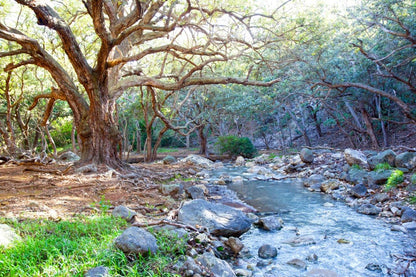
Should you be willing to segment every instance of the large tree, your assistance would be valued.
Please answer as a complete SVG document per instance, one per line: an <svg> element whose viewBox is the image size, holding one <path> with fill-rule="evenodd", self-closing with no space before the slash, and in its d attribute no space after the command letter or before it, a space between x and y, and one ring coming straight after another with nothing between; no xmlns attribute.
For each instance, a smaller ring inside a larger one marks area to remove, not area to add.
<svg viewBox="0 0 416 277"><path fill-rule="evenodd" d="M85 0L82 7L78 1L70 3L72 10L58 1L14 0L17 4L32 10L39 26L37 32L32 34L27 33L36 28L19 28L19 23L13 23L11 16L6 16L5 23L0 23L0 38L11 43L11 49L0 53L0 57L15 57L5 71L22 66L33 65L45 69L51 76L56 84L50 95L43 95L52 103L59 99L67 101L73 113L74 121L80 139L81 157L82 163L106 164L113 167L121 167L121 161L117 149L121 139L117 123L116 100L126 89L134 86L173 91L192 85L223 84L235 83L245 85L269 86L278 81L252 80L250 74L253 70L253 66L263 63L261 52L264 47L270 43L273 28L263 28L265 20L273 21L274 17L247 13L241 5L228 6L209 1L185 0L174 1L158 0L132 0L128 1L108 0ZM224 76L216 70L218 64L231 62L238 58L244 58L247 63L245 76ZM39 29L57 44L64 54L56 54L57 48L51 52L39 38ZM76 23L82 19L82 26ZM231 11L239 8L240 12ZM12 23L17 27L10 27Z"/></svg>

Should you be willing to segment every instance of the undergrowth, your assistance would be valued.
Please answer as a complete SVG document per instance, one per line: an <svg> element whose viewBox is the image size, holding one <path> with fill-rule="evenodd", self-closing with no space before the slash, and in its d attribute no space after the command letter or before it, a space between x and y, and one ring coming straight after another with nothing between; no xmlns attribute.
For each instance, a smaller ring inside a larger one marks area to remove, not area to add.
<svg viewBox="0 0 416 277"><path fill-rule="evenodd" d="M169 268L175 263L179 256L184 255L185 243L166 232L154 233L158 240L159 250L155 255L147 257L128 257L114 246L113 241L127 226L126 221L103 214L98 216L78 217L68 221L55 222L44 220L32 220L16 221L0 219L0 223L8 224L17 230L23 239L7 248L0 247L0 276L84 276L85 272L92 268L99 266L105 266L109 268L111 276L176 276Z"/></svg>

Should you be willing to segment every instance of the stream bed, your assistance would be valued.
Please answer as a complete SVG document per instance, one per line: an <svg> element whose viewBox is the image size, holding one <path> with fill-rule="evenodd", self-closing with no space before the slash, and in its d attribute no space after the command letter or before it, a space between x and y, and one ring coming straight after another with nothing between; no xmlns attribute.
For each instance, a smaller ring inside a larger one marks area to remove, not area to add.
<svg viewBox="0 0 416 277"><path fill-rule="evenodd" d="M415 243L414 234L407 234L390 230L391 225L379 219L366 215L360 214L340 201L335 201L327 195L310 192L304 188L300 180L292 179L281 181L262 181L252 180L254 176L246 173L244 167L228 167L211 173L212 181L224 175L231 176L243 176L251 180L240 183L228 183L228 188L236 192L239 198L263 213L275 213L283 219L284 227L279 231L266 231L256 228L252 228L240 238L248 251L235 267L250 268L257 268L260 276L308 276L307 271L315 269L326 269L335 272L340 276L390 276L390 272L401 272L408 262L396 258L415 251ZM269 260L258 258L257 250L264 244L270 244L278 249L278 254L276 258ZM304 261L307 268L297 268L286 263L294 258ZM416 272L412 264L410 270L411 274L405 276L416 276ZM287 242L294 239L302 243L295 245Z"/></svg>

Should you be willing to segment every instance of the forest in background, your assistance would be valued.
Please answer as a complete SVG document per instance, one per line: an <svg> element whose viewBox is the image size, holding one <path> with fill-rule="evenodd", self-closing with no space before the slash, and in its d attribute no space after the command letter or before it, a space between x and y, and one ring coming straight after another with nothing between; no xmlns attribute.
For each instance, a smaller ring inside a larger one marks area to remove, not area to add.
<svg viewBox="0 0 416 277"><path fill-rule="evenodd" d="M27 153L57 156L59 151L70 149L80 154L85 162L108 162L84 150L91 145L94 151L107 147L115 151L101 154L113 159L121 152L145 152L147 161L155 160L158 147L198 147L202 155L213 151L217 137L231 135L250 138L258 148L285 149L304 145L379 149L395 145L413 146L416 120L416 2L408 0L376 0L346 1L336 4L326 1L281 1L271 8L260 2L235 0L224 3L213 1L73 1L66 5L52 1L51 10L20 0L15 2L0 0L0 68L0 113L1 153L14 157ZM94 136L111 137L111 141L88 140L90 132ZM61 18L64 23L53 21L48 17ZM117 25L124 17L126 25ZM112 15L111 7L118 10Z"/></svg>

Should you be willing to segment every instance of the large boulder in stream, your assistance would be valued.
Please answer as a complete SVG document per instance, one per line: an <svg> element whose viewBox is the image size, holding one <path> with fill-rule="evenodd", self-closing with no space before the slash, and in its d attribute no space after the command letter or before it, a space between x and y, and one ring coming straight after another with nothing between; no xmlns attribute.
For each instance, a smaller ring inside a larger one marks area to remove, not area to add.
<svg viewBox="0 0 416 277"><path fill-rule="evenodd" d="M252 221L245 213L225 205L212 203L201 199L198 199L186 202L178 212L178 221L190 225L195 226L197 225L207 227L211 234L217 236L234 237L238 237L250 229Z"/></svg>
<svg viewBox="0 0 416 277"><path fill-rule="evenodd" d="M180 162L196 166L204 168L210 168L213 166L214 162L206 158L200 156L198 155L192 154L190 155L189 155L185 158L180 161Z"/></svg>

